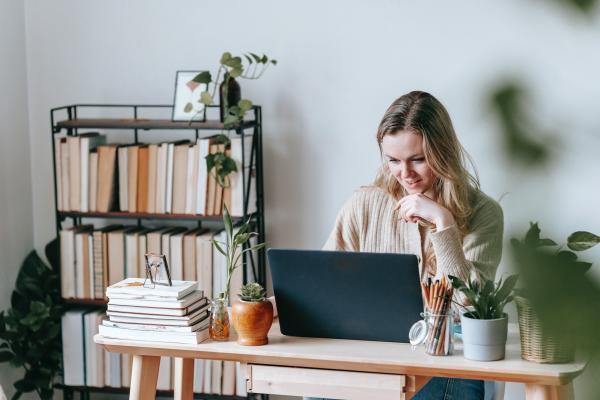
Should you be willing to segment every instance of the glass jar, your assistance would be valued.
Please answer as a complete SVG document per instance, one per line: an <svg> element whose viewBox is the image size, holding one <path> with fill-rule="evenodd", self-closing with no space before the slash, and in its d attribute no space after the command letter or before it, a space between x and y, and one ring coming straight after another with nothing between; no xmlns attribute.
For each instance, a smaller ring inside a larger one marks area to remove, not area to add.
<svg viewBox="0 0 600 400"><path fill-rule="evenodd" d="M230 324L227 306L227 302L225 298L216 298L211 301L210 314L209 329L210 339L218 341L226 341L229 339L230 331Z"/></svg>
<svg viewBox="0 0 600 400"><path fill-rule="evenodd" d="M410 343L414 346L423 344L425 347L425 352L430 355L434 355L438 356L449 355L453 354L453 336L454 320L451 310L448 314L435 314L428 312L421 313L423 320L419 321L412 326L409 335Z"/></svg>

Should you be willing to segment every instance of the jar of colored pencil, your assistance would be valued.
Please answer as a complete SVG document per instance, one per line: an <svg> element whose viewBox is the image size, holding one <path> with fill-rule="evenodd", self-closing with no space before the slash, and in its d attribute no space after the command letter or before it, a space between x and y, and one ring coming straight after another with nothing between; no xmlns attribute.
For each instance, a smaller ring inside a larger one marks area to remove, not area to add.
<svg viewBox="0 0 600 400"><path fill-rule="evenodd" d="M441 314L436 314L428 312L423 313L424 320L427 325L427 335L424 342L425 348L425 352L430 355L440 356L451 355L453 351L453 320L452 311Z"/></svg>

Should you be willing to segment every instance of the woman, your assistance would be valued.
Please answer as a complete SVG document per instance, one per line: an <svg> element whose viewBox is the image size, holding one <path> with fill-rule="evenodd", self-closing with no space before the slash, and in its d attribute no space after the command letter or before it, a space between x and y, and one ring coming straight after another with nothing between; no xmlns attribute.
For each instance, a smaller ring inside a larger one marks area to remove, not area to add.
<svg viewBox="0 0 600 400"><path fill-rule="evenodd" d="M346 203L338 215L334 229L323 249L336 250L417 254L420 260L419 266L422 280L432 277L439 278L443 275L453 275L465 280L472 277L493 279L501 257L503 228L502 208L480 190L478 180L466 170L468 156L458 141L447 110L436 98L425 92L413 91L394 101L385 113L379 125L377 137L383 164L373 185L358 189ZM433 378L413 399L434 399L459 398L466 400L483 398L483 381L441 378Z"/></svg>

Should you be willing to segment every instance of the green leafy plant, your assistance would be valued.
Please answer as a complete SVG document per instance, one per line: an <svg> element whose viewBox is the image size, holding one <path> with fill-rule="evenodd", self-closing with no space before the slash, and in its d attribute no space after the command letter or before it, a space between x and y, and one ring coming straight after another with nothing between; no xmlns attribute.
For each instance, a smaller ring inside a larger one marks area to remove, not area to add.
<svg viewBox="0 0 600 400"><path fill-rule="evenodd" d="M254 53L244 54L245 64L240 56L234 56L228 52L224 52L221 57L216 77L211 91L204 91L198 101L208 106L213 104L221 76L223 76L223 101L227 102L227 93L230 79L237 78L255 80L261 77L270 65L276 65L277 61L269 58L265 55L260 56ZM223 152L218 152L207 155L206 160L209 173L214 169L215 176L219 185L223 187L229 187L228 175L237 171L234 160ZM225 129L230 130L240 125L245 115L253 106L252 100L242 99L235 105L226 104L222 105L226 111L223 123ZM208 88L213 82L210 71L203 71L194 77L191 81L200 84L206 84ZM216 139L229 145L229 138L223 133Z"/></svg>
<svg viewBox="0 0 600 400"><path fill-rule="evenodd" d="M24 377L13 384L16 389L13 399L18 399L23 393L36 391L41 399L51 399L53 395L54 380L60 370L61 360L61 316L63 312L59 290L59 278L57 273L43 262L36 252L32 250L23 262L17 278L16 285L11 298L11 306L9 310L0 312L0 362L9 362L12 366L24 368L25 372Z"/></svg>
<svg viewBox="0 0 600 400"><path fill-rule="evenodd" d="M223 210L223 222L225 227L226 237L226 243L212 239L213 246L222 254L226 257L227 279L225 288L225 292L220 294L220 297L224 299L228 304L230 290L231 278L235 269L243 265L242 261L244 254L264 248L267 243L260 243L252 246L246 245L251 238L259 234L255 232L250 232L251 224L250 219L234 228L232 220L226 205Z"/></svg>
<svg viewBox="0 0 600 400"><path fill-rule="evenodd" d="M513 300L513 291L518 279L518 275L510 275L503 281L502 277L496 284L493 280L485 279L482 283L475 279L471 279L465 283L460 278L450 275L449 278L452 284L453 288L463 293L470 304L470 309L461 304L457 304L466 309L464 316L475 319L495 319L504 317L504 307Z"/></svg>
<svg viewBox="0 0 600 400"><path fill-rule="evenodd" d="M242 286L239 296L241 300L251 302L260 302L266 299L266 290L259 283L253 282Z"/></svg>

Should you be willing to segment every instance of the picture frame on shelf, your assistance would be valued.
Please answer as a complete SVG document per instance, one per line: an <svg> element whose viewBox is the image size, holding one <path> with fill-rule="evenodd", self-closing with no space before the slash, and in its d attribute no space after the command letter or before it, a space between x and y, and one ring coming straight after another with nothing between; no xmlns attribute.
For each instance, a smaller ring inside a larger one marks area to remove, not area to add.
<svg viewBox="0 0 600 400"><path fill-rule="evenodd" d="M200 102L201 94L208 89L208 84L195 82L192 80L203 71L194 71L182 70L176 72L173 107L172 112L172 121L186 121L184 122L197 121L202 122L206 120L206 108L204 104Z"/></svg>

